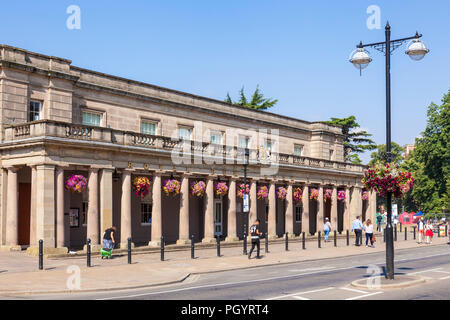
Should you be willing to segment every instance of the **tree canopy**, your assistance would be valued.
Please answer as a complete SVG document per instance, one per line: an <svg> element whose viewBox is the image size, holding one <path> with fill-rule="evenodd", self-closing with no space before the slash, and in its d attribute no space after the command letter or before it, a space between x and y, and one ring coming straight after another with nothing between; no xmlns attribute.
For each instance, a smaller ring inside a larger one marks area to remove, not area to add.
<svg viewBox="0 0 450 320"><path fill-rule="evenodd" d="M342 133L345 137L344 142L344 157L345 161L349 161L353 163L360 164L361 160L359 159L358 154L370 150L376 149L377 147L374 141L370 139L372 135L368 133L364 130L355 130L361 126L357 122L355 116L350 116L346 118L331 118L331 121L325 121L328 123L334 125L338 125L342 127Z"/></svg>
<svg viewBox="0 0 450 320"><path fill-rule="evenodd" d="M368 164L370 166L374 166L377 162L385 163L387 158L386 148L386 144L381 144L377 146L377 151L371 153L371 159ZM400 164L403 160L403 154L402 156L404 149L400 145L394 142L391 142L391 162L393 162L397 164Z"/></svg>
<svg viewBox="0 0 450 320"><path fill-rule="evenodd" d="M264 95L260 92L259 85L258 85L255 90L250 100L247 99L244 92L244 88L243 86L239 92L239 101L233 102L228 92L226 97L225 102L235 105L257 110L264 110L272 107L279 101L276 99L268 98L264 98Z"/></svg>

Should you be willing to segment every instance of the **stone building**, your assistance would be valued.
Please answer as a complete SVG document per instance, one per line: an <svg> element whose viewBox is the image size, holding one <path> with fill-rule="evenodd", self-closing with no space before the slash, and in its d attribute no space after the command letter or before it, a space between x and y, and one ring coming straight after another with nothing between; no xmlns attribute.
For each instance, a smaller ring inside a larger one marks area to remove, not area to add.
<svg viewBox="0 0 450 320"><path fill-rule="evenodd" d="M235 195L244 177L244 149L249 148L247 174L250 203L249 222L260 218L263 231L273 238L283 236L287 231L292 236L305 232L312 235L321 230L324 217L329 217L332 224L340 231L348 229L354 216L361 215L364 219L375 216L375 194L370 191L368 200L362 200L363 188L361 182L364 166L343 162L343 137L339 128L320 122L309 122L267 112L240 108L224 102L80 68L73 66L69 60L2 45L0 49L0 147L1 153L0 174L0 245L5 249L36 248L39 239L43 239L46 252L65 252L83 247L89 237L94 247L100 244L103 230L113 225L117 226L118 242L124 244L129 236L135 245L159 245L162 234L167 243L187 244L193 235L195 241L210 242L218 235L228 241L235 241L242 237L244 220L242 199ZM65 181L74 174L82 175L88 180L88 188L80 193L65 189ZM145 175L151 181L150 194L142 198L134 194L134 179ZM181 185L180 194L166 196L161 187L169 177L178 180ZM204 181L207 187L203 198L190 195L191 183L195 181ZM226 183L229 189L226 195L218 196L215 191L217 181ZM269 193L267 199L257 199L257 189L267 185ZM304 195L300 202L293 201L292 193L300 187ZM286 200L278 199L278 187L286 187ZM318 200L309 200L313 190L319 191ZM323 201L324 194L330 195L329 201ZM338 192L346 198L338 200Z"/></svg>

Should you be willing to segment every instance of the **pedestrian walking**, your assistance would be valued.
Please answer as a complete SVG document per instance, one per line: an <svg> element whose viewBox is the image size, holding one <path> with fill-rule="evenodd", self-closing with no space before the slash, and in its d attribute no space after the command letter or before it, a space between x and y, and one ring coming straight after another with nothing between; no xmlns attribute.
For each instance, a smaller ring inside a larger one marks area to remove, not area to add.
<svg viewBox="0 0 450 320"><path fill-rule="evenodd" d="M259 229L260 220L258 219L257 219L254 224L250 227L249 231L250 231L252 246L250 251L248 255L248 259L251 259L251 255L256 245L257 249L257 259L260 259L260 237L262 234Z"/></svg>
<svg viewBox="0 0 450 320"><path fill-rule="evenodd" d="M427 245L432 243L433 231L433 227L430 219L428 219L425 225L425 235Z"/></svg>
<svg viewBox="0 0 450 320"><path fill-rule="evenodd" d="M383 218L382 214L380 213L379 213L376 218L377 220L377 231L381 231L381 225Z"/></svg>
<svg viewBox="0 0 450 320"><path fill-rule="evenodd" d="M102 251L102 259L106 257L107 259L111 258L112 249L114 248L115 244L115 236L116 228L117 227L113 226L104 231L103 236L103 244L102 248L105 253L104 255Z"/></svg>
<svg viewBox="0 0 450 320"><path fill-rule="evenodd" d="M353 221L352 226L352 231L356 232L355 233L356 238L355 242L355 246L360 246L360 245L362 242L362 232L363 226L361 221L360 220L360 216L357 216L355 220Z"/></svg>
<svg viewBox="0 0 450 320"><path fill-rule="evenodd" d="M424 229L425 225L423 219L423 217L422 217L418 220L417 224L418 232L418 243L421 244L422 244L424 236Z"/></svg>
<svg viewBox="0 0 450 320"><path fill-rule="evenodd" d="M325 222L323 226L323 227L325 242L328 242L329 235L331 231L331 223L329 222L329 218L327 217L325 218Z"/></svg>
<svg viewBox="0 0 450 320"><path fill-rule="evenodd" d="M374 247L373 242L373 225L370 219L369 219L364 223L364 227L366 238L366 247L369 247L368 243L370 239L370 247Z"/></svg>

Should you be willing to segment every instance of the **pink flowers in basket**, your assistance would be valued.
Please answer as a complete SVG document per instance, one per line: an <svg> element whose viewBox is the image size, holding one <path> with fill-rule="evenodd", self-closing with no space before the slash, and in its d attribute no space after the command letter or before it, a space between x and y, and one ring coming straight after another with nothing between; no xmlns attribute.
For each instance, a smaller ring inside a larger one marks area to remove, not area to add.
<svg viewBox="0 0 450 320"><path fill-rule="evenodd" d="M298 203L302 201L302 189L299 187L297 187L293 189L293 198L294 202Z"/></svg>
<svg viewBox="0 0 450 320"><path fill-rule="evenodd" d="M133 182L136 196L143 198L149 194L150 188L150 182L148 178L143 176L141 177L136 177Z"/></svg>
<svg viewBox="0 0 450 320"><path fill-rule="evenodd" d="M278 187L277 190L277 195L278 199L285 200L287 195L287 189L284 187Z"/></svg>
<svg viewBox="0 0 450 320"><path fill-rule="evenodd" d="M319 196L319 192L318 189L314 188L313 187L310 191L310 200L317 200Z"/></svg>
<svg viewBox="0 0 450 320"><path fill-rule="evenodd" d="M237 191L237 195L238 197L243 199L244 198L244 194L248 194L250 191L249 185L247 183L245 187L244 186L244 184L240 184ZM245 188L245 191L244 189Z"/></svg>
<svg viewBox="0 0 450 320"><path fill-rule="evenodd" d="M361 195L361 199L364 200L368 200L369 198L369 192L367 191L363 191Z"/></svg>
<svg viewBox="0 0 450 320"><path fill-rule="evenodd" d="M216 185L216 194L219 196L224 196L226 195L228 191L228 187L226 183L224 182L218 182Z"/></svg>
<svg viewBox="0 0 450 320"><path fill-rule="evenodd" d="M343 190L341 190L337 192L337 199L340 201L345 201L346 197L346 192Z"/></svg>
<svg viewBox="0 0 450 320"><path fill-rule="evenodd" d="M414 183L411 173L400 169L394 164L378 164L364 172L364 176L362 180L364 187L370 190L375 190L380 196L384 197L389 193L393 194L395 198L400 198L411 189Z"/></svg>
<svg viewBox="0 0 450 320"><path fill-rule="evenodd" d="M263 200L269 197L268 196L269 191L267 186L261 186L258 188L257 195L257 199L262 200Z"/></svg>
<svg viewBox="0 0 450 320"><path fill-rule="evenodd" d="M206 189L206 185L205 182L201 181L195 181L191 183L191 193L193 196L202 197L204 194Z"/></svg>
<svg viewBox="0 0 450 320"><path fill-rule="evenodd" d="M323 197L324 202L325 202L331 199L332 195L332 189L325 189L325 191Z"/></svg>
<svg viewBox="0 0 450 320"><path fill-rule="evenodd" d="M164 193L168 196L172 194L174 196L176 196L180 191L180 183L178 180L174 179L168 179L164 181L163 189Z"/></svg>
<svg viewBox="0 0 450 320"><path fill-rule="evenodd" d="M87 182L86 178L82 175L72 175L66 180L65 184L65 188L70 191L75 192L81 193L85 190L87 186Z"/></svg>

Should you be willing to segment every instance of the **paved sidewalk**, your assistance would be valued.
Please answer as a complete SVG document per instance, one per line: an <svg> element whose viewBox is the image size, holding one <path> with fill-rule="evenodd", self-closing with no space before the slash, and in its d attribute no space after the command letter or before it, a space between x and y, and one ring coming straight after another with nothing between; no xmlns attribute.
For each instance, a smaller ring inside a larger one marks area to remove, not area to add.
<svg viewBox="0 0 450 320"><path fill-rule="evenodd" d="M111 260L102 260L97 256L92 256L92 268L86 268L86 257L81 257L58 259L44 259L44 270L39 271L37 257L30 257L24 253L4 252L0 253L0 295L70 292L67 282L73 280L73 273L68 273L68 267L78 266L80 273L80 291L97 291L127 289L145 287L176 283L187 279L190 275L279 264L356 255L363 253L381 252L385 250L385 245L382 238L377 241L376 248L356 247L351 243L348 247L345 239L339 239L338 246L334 247L333 241L326 243L322 243L322 248L317 248L317 242L307 242L307 249L302 251L301 242L289 242L289 252L285 251L284 243L269 245L269 254L264 254L264 241L260 242L263 259L249 259L242 255L242 247L221 248L221 257L216 257L216 249L208 249L196 250L196 259L191 260L189 251L166 252L165 261L161 262L159 252L133 255L131 265L127 265L127 256L118 256ZM399 240L395 244L395 249L402 249L427 246L417 244L415 240ZM448 243L448 238L435 238L432 245L441 245Z"/></svg>

